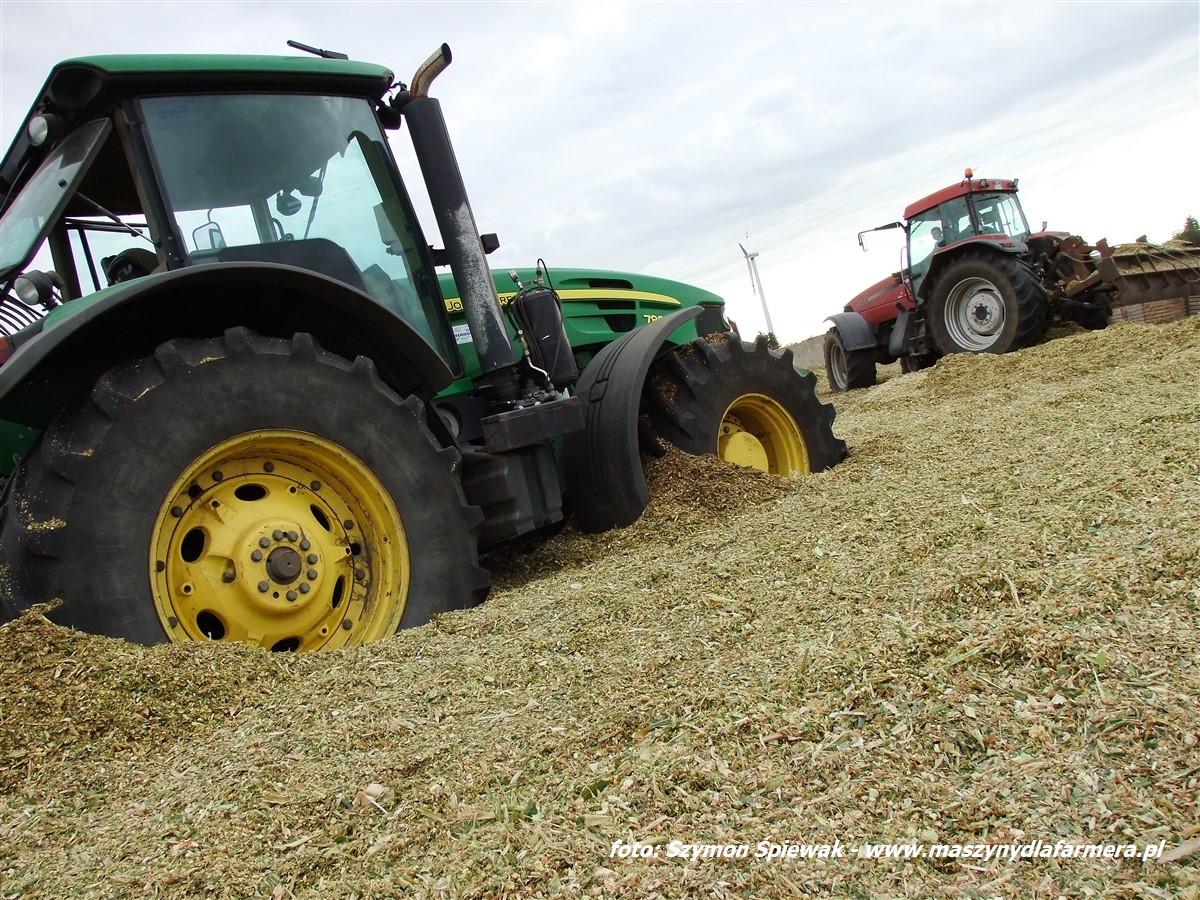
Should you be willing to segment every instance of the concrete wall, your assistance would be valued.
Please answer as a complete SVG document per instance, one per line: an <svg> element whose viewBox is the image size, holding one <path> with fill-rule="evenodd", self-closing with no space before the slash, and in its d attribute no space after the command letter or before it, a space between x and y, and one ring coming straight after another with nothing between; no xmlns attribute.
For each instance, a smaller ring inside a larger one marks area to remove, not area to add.
<svg viewBox="0 0 1200 900"><path fill-rule="evenodd" d="M803 368L811 369L823 374L824 366L823 349L824 335L818 335L797 343L789 344L788 347L793 351L797 365Z"/></svg>

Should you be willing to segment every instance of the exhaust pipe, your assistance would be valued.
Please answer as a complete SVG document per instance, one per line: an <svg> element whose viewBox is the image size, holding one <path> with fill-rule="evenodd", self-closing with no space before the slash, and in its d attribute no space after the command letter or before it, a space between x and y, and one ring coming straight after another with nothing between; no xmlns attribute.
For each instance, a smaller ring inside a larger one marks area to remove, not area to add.
<svg viewBox="0 0 1200 900"><path fill-rule="evenodd" d="M443 43L438 50L422 63L414 75L409 90L410 96L414 99L427 97L431 83L452 62L452 54L448 44Z"/></svg>
<svg viewBox="0 0 1200 900"><path fill-rule="evenodd" d="M444 43L415 73L408 100L402 109L444 244L449 265L459 292L468 326L487 384L479 386L486 402L504 405L519 399L515 353L510 343L496 290L439 102L427 95L431 83L449 64L452 58L449 46Z"/></svg>

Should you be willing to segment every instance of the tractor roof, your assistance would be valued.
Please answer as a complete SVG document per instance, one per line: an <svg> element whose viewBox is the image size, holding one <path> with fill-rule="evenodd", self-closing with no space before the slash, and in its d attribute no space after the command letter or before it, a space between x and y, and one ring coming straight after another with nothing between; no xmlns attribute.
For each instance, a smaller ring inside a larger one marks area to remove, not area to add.
<svg viewBox="0 0 1200 900"><path fill-rule="evenodd" d="M0 192L9 193L24 169L26 178L55 141L51 140L41 147L33 145L27 132L30 119L37 115L51 114L61 120L62 132L70 129L73 124L107 114L120 100L134 95L208 92L225 93L260 90L286 91L380 98L395 82L390 68L363 62L307 56L155 55L106 55L77 58L60 62L53 68L0 165Z"/></svg>
<svg viewBox="0 0 1200 900"><path fill-rule="evenodd" d="M941 189L907 206L903 216L906 221L948 200L980 190L1017 192L1017 179L968 179L964 178L962 182Z"/></svg>

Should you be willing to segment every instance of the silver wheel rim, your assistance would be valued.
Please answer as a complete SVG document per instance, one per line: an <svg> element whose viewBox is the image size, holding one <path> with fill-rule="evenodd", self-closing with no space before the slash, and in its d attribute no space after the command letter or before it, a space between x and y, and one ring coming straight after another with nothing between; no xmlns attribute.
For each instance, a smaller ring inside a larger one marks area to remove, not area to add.
<svg viewBox="0 0 1200 900"><path fill-rule="evenodd" d="M957 284L951 291L947 300L944 315L946 328L950 336L957 345L969 351L985 351L995 344L1004 327L1006 319L1006 310L1003 298L995 285L983 278L968 278Z"/></svg>
<svg viewBox="0 0 1200 900"><path fill-rule="evenodd" d="M846 356L840 343L835 342L830 345L829 351L830 375L833 385L836 389L845 391L848 381L847 363Z"/></svg>

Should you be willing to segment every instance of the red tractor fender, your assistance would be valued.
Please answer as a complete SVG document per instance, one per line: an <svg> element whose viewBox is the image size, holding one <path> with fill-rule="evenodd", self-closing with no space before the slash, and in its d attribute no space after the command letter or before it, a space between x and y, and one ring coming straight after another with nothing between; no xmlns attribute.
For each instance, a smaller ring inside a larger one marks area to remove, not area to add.
<svg viewBox="0 0 1200 900"><path fill-rule="evenodd" d="M213 337L239 325L264 335L289 338L298 332L309 333L326 350L352 360L360 355L372 359L383 381L402 396L414 395L426 401L453 379L454 371L408 323L364 293L331 278L292 266L264 263L224 263L187 268L133 280L92 301L79 301L78 311L44 325L45 319L31 327L14 354L0 369L0 418L44 429L59 409L87 390L108 370L124 361L149 357L161 343L179 337Z"/></svg>

